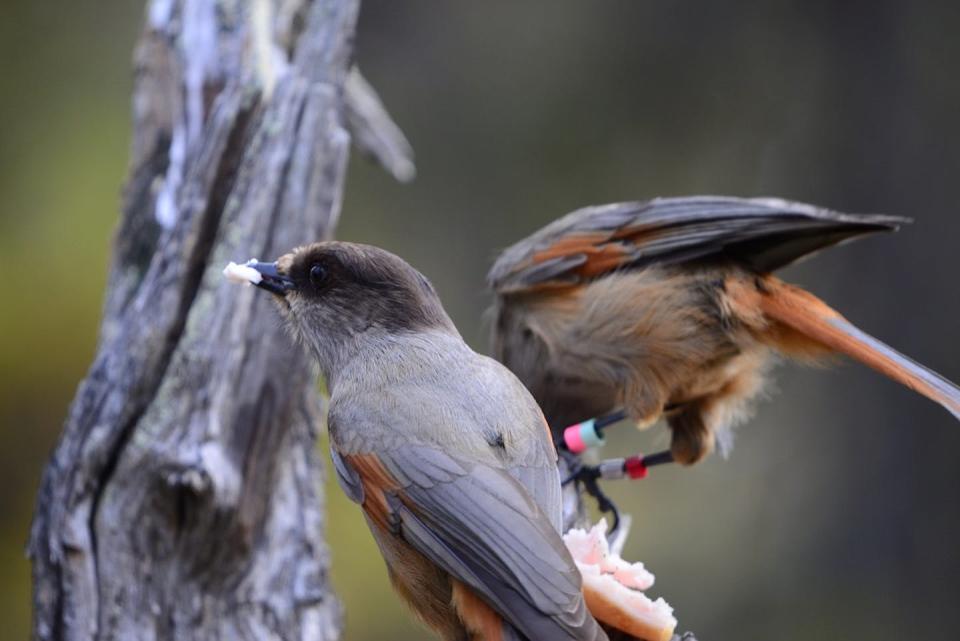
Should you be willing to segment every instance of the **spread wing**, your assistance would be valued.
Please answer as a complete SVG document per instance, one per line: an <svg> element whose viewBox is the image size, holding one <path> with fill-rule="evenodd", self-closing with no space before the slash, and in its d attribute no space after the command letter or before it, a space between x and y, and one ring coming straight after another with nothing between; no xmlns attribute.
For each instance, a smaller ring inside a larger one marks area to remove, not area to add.
<svg viewBox="0 0 960 641"><path fill-rule="evenodd" d="M595 206L577 210L550 224L502 253L488 275L489 285L500 294L574 286L616 269L637 268L655 264L675 264L700 260L733 259L762 272L772 271L820 249L866 233L893 230L910 219L889 216L846 214L779 199L694 196Z"/></svg>
<svg viewBox="0 0 960 641"><path fill-rule="evenodd" d="M504 470L487 465L468 463L429 446L406 445L387 451L335 455L335 469L350 497L361 500L368 517L379 526L396 534L458 580L469 586L508 622L529 639L580 640L606 638L586 609L582 595L580 575L550 519L546 517L524 487Z"/></svg>

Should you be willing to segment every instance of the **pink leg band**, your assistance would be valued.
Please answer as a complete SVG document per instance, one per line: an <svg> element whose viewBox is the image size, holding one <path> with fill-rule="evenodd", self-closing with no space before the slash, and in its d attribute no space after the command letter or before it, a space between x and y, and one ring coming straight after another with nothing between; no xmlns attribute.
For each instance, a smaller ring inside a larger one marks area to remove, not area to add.
<svg viewBox="0 0 960 641"><path fill-rule="evenodd" d="M565 429L563 433L564 441L569 451L575 454L579 454L587 450L587 445L583 440L580 430L580 424L576 424Z"/></svg>

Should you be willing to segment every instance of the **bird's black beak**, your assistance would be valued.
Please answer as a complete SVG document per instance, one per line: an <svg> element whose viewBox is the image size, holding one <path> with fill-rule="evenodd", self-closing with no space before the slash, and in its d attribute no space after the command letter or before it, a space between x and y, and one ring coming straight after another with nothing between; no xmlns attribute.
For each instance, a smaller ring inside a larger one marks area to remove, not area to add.
<svg viewBox="0 0 960 641"><path fill-rule="evenodd" d="M246 264L260 273L262 280L256 286L281 297L287 292L295 288L294 282L289 278L279 273L276 262L254 262L252 261Z"/></svg>

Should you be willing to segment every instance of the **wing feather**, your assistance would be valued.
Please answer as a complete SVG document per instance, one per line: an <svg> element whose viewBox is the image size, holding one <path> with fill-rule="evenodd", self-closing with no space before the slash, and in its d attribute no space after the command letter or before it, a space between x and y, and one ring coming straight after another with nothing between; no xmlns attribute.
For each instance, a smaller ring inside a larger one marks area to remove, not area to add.
<svg viewBox="0 0 960 641"><path fill-rule="evenodd" d="M390 515L387 521L399 523L399 533L408 543L485 599L495 610L529 639L605 639L604 633L588 613L582 594L580 575L557 530L523 486L506 471L482 464L471 465L433 447L410 445L385 452L343 456L345 464L361 459L354 469L362 477L368 469L378 468L390 475L390 482L375 478L376 486L396 488L386 492ZM375 456L378 466L369 464Z"/></svg>
<svg viewBox="0 0 960 641"><path fill-rule="evenodd" d="M489 285L500 294L570 287L615 270L724 258L736 260L762 272L773 271L818 250L867 233L893 230L910 219L890 216L845 214L800 203L768 198L741 198L710 196L695 196L611 204L580 209L565 216L504 251L495 263L488 276Z"/></svg>

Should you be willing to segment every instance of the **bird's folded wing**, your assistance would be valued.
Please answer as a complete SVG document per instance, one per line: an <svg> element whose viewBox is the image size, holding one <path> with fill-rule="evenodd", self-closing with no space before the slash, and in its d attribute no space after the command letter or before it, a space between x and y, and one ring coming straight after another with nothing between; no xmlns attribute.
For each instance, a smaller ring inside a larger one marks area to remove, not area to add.
<svg viewBox="0 0 960 641"><path fill-rule="evenodd" d="M338 483L343 491L349 499L359 504L363 504L365 498L362 481L356 470L345 461L336 448L331 447L330 450L332 460Z"/></svg>
<svg viewBox="0 0 960 641"><path fill-rule="evenodd" d="M481 464L468 464L432 447L410 445L387 452L345 455L336 467L339 475L348 474L347 487L355 487L358 478L364 490L364 508L374 521L391 528L417 550L472 589L512 625L530 639L601 639L606 638L586 609L582 595L580 575L561 538L523 487L505 471Z"/></svg>
<svg viewBox="0 0 960 641"><path fill-rule="evenodd" d="M844 214L804 204L768 198L750 199L710 196L659 199L589 207L572 212L504 251L487 276L490 287L501 293L569 287L617 269L642 267L654 264L665 265L718 258L732 258L760 271L772 271L817 250L869 232L895 229L910 219L889 216Z"/></svg>

